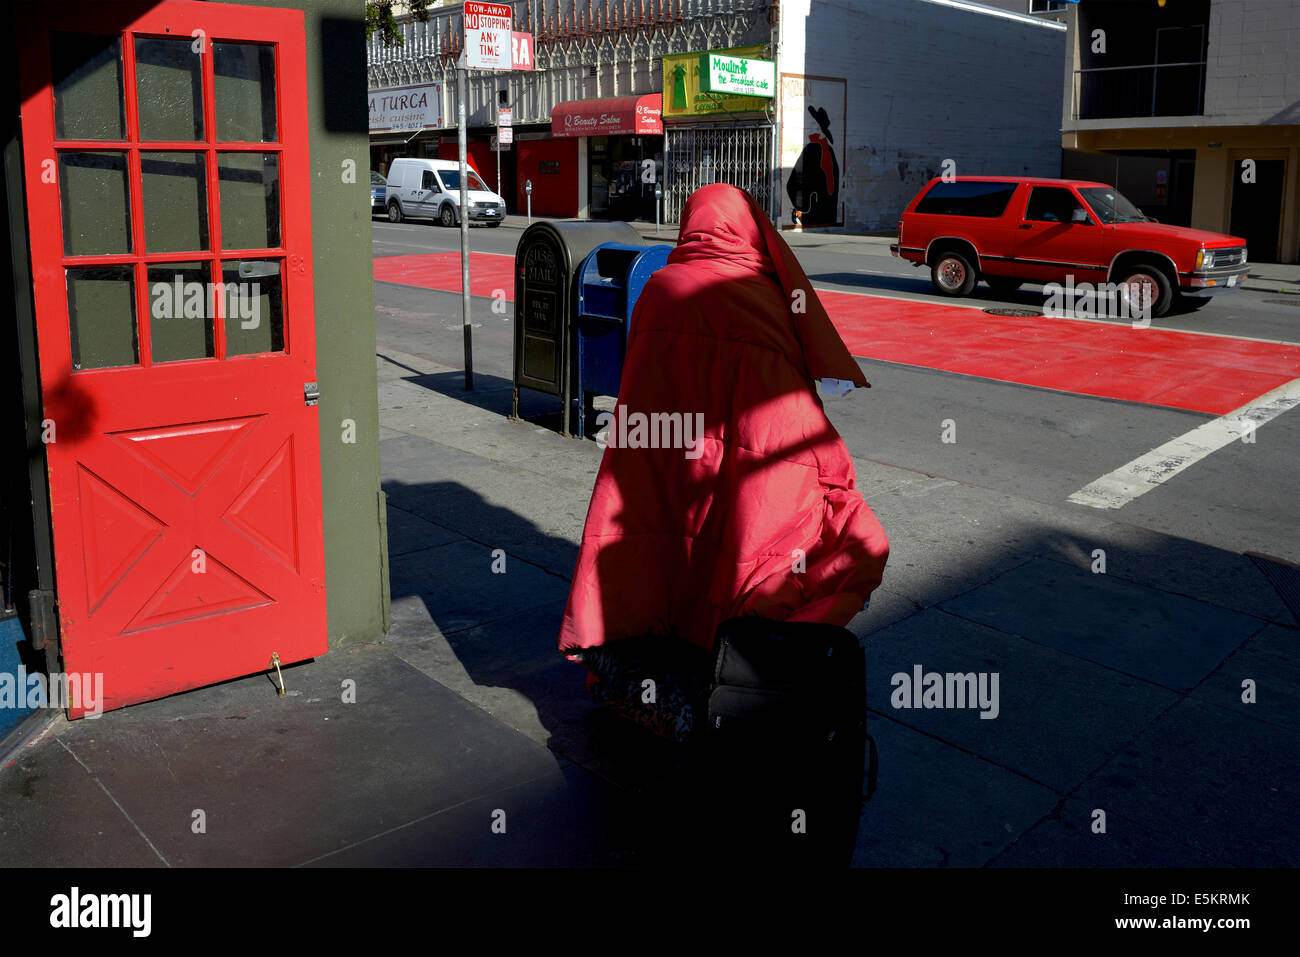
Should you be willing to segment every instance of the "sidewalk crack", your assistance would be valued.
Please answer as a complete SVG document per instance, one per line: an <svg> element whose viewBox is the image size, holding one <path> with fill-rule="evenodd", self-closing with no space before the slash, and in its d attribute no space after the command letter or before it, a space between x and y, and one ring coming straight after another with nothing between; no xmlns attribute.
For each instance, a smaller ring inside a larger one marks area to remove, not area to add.
<svg viewBox="0 0 1300 957"><path fill-rule="evenodd" d="M145 833L92 769L81 760L75 753L61 738L56 738L57 743L84 769L118 809L139 835L166 867L171 868L171 864Z"/></svg>

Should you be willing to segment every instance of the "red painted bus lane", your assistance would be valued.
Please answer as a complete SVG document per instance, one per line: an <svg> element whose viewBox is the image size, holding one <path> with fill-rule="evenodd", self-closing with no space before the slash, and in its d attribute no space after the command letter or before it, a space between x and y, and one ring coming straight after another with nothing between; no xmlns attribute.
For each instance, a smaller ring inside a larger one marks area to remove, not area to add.
<svg viewBox="0 0 1300 957"><path fill-rule="evenodd" d="M1300 347L1227 337L1040 316L1020 318L994 316L973 308L821 290L818 294L851 352L858 356L1089 395L1192 410L1219 415L1232 411L1254 398L1300 376Z"/></svg>
<svg viewBox="0 0 1300 957"><path fill-rule="evenodd" d="M458 293L462 292L461 281L461 257L459 251L442 253L402 255L374 259L374 277L376 281ZM513 267L513 256L471 252L471 295L492 298L498 290L503 290L507 301L513 301L514 284Z"/></svg>
<svg viewBox="0 0 1300 957"><path fill-rule="evenodd" d="M848 347L855 356L1100 397L1222 415L1300 375L1300 346L1115 324L1046 317L1000 317L975 308L818 289L819 296ZM451 292L461 292L459 252L380 257L374 261L375 280ZM513 256L499 254L471 253L471 293L477 296L514 298Z"/></svg>

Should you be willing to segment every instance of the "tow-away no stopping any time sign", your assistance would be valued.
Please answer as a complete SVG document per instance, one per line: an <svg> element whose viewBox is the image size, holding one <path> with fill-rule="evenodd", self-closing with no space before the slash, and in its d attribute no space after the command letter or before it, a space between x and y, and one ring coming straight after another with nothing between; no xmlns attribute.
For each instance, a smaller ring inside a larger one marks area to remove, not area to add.
<svg viewBox="0 0 1300 957"><path fill-rule="evenodd" d="M468 0L464 5L465 42L466 64L469 68L510 70L512 66L511 46L512 34L512 13L509 5Z"/></svg>

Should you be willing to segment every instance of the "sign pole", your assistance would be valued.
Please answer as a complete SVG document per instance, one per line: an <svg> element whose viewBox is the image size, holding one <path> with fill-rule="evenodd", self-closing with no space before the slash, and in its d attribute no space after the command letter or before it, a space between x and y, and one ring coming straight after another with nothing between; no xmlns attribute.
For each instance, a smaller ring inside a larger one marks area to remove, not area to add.
<svg viewBox="0 0 1300 957"><path fill-rule="evenodd" d="M461 233L463 330L464 334L465 386L467 391L473 388L469 229L470 207L468 195L467 123L468 69L509 69L513 67L512 40L512 9L507 4L465 0L462 10L464 42L457 68L458 143L460 181L460 198L459 221ZM498 192L500 171L498 154Z"/></svg>
<svg viewBox="0 0 1300 957"><path fill-rule="evenodd" d="M467 179L467 101L468 69L463 62L457 66L458 118L458 141L460 180L460 198L459 221L461 235L462 277L462 297L465 379L466 391L473 389L469 230L469 213Z"/></svg>

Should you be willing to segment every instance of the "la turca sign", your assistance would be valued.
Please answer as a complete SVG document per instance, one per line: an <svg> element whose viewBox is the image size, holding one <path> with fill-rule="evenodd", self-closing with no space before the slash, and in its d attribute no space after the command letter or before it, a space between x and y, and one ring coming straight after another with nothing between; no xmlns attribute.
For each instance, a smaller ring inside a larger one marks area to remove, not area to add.
<svg viewBox="0 0 1300 957"><path fill-rule="evenodd" d="M369 95L369 128L370 132L395 131L410 131L441 127L441 84L425 84L421 85L373 89Z"/></svg>

